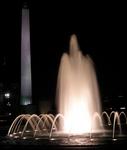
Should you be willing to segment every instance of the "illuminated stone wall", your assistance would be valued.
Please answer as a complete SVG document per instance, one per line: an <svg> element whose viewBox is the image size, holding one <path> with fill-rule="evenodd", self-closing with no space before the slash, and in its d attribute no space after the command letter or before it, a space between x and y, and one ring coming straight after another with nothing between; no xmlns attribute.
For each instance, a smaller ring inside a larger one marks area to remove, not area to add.
<svg viewBox="0 0 127 150"><path fill-rule="evenodd" d="M23 105L27 105L32 103L32 98L31 100L32 95L31 88L32 87L31 84L31 63L30 46L30 32L29 15L29 9L25 6L22 10L22 19L21 36L21 97L20 104Z"/></svg>

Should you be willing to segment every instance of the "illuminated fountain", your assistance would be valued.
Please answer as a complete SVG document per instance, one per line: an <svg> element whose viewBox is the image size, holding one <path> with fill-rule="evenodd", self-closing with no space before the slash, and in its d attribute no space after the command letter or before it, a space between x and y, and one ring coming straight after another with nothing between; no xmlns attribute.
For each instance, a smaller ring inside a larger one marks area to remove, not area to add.
<svg viewBox="0 0 127 150"><path fill-rule="evenodd" d="M93 133L92 127L91 130L89 131L89 135L85 134L81 134L80 132L75 134L73 134L69 132L66 134L63 132L59 130L59 123L58 119L59 117L63 119L65 122L65 118L62 114L58 114L55 116L51 114L40 114L39 116L35 114L32 115L28 114L23 114L16 117L16 118L13 122L8 132L8 136L14 138L28 139L31 138L40 139L47 138L51 140L54 138L65 138L75 137L88 138L91 140L93 140L93 135L95 134L94 138L95 137L97 136L97 138L99 137L97 134ZM110 137L110 139L116 140L116 136L118 138L124 135L125 137L125 133L121 130L123 130L122 128L123 126L127 126L127 117L125 113L126 112L120 112L120 113L113 111L109 114L105 111L100 115L98 113L94 113L93 117L92 118L95 122L95 118L96 116L99 121L101 127L102 126L102 121L104 120L107 122L103 123L103 124L106 128L105 130L101 131L101 138L104 137ZM120 129L115 129L118 128Z"/></svg>
<svg viewBox="0 0 127 150"><path fill-rule="evenodd" d="M122 124L127 125L127 118L125 113L123 112L120 113L113 111L109 114L106 112L101 112L100 100L97 81L95 72L94 67L94 63L88 55L84 56L83 55L79 48L76 36L72 35L70 42L70 49L69 54L65 53L62 57L61 61L58 75L57 90L57 95L56 102L58 110L58 115L57 113L55 117L53 114L42 114L38 115L34 114L33 115L27 114L23 114L18 116L13 122L8 132L8 136L11 138L17 139L47 139L50 141L61 139L60 143L67 144L86 144L86 140L90 145L93 140L100 140L109 138L114 140L122 135ZM120 120L124 119L124 123Z"/></svg>
<svg viewBox="0 0 127 150"><path fill-rule="evenodd" d="M57 93L57 97L58 103L57 101L59 112L64 115L65 119L64 124L62 124L64 132L76 134L83 133L89 133L91 129L93 115L96 111L99 115L101 113L100 104L100 99L99 95L97 82L95 73L93 63L91 59L87 54L87 56L83 56L81 51L79 49L76 36L72 35L70 42L70 49L69 54L65 53L62 57L59 72L58 78ZM98 126L96 121L94 121L93 128L98 130Z"/></svg>

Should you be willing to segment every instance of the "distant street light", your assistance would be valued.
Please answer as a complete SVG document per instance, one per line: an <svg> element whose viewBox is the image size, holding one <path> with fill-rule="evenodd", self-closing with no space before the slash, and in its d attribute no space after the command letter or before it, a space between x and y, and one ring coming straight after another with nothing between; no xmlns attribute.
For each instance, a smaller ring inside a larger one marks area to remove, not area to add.
<svg viewBox="0 0 127 150"><path fill-rule="evenodd" d="M10 93L5 93L5 98L10 98Z"/></svg>

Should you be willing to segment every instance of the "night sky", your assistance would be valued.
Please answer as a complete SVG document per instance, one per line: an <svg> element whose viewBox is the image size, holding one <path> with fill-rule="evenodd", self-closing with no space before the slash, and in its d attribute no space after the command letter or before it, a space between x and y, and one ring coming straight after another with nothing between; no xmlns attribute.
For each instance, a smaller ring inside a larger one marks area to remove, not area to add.
<svg viewBox="0 0 127 150"><path fill-rule="evenodd" d="M76 2L70 3L63 1L64 2L59 1L59 3L50 2L44 3L40 1L34 0L29 2L30 13L31 45L32 73L33 95L37 98L48 98L55 99L55 93L58 69L61 57L64 52L68 52L70 35L75 34L77 35L79 43L81 49L84 54L89 54L93 60L95 64L96 71L102 97L104 96L119 95L126 95L127 91L127 75L126 70L127 58L125 53L127 49L127 44L126 40L127 30L126 15L124 4L120 5L115 3L111 4L92 3L86 4L81 0ZM0 29L0 82L4 82L8 85L14 82L20 85L20 57L21 23L21 13L22 1L19 0L15 1L8 2L5 0L5 2L1 2L1 7L5 8L0 10L0 19L1 17Z"/></svg>

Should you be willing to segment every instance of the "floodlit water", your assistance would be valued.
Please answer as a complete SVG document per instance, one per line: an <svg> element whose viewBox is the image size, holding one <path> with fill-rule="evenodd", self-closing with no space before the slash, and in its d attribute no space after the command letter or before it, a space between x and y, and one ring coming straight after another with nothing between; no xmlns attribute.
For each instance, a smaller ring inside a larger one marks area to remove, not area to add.
<svg viewBox="0 0 127 150"><path fill-rule="evenodd" d="M86 133L90 132L91 128L97 129L101 128L98 125L96 120L92 120L94 112L95 113L96 112L100 114L101 113L100 100L98 87L95 70L94 69L94 64L90 57L88 55L84 56L80 50L77 39L75 35L72 35L70 41L70 48L69 53L64 53L61 59L61 60L58 77L57 88L57 99L58 109L59 113L63 114L64 118L64 122L61 123L61 127L65 133L78 133L76 134L82 133Z"/></svg>

